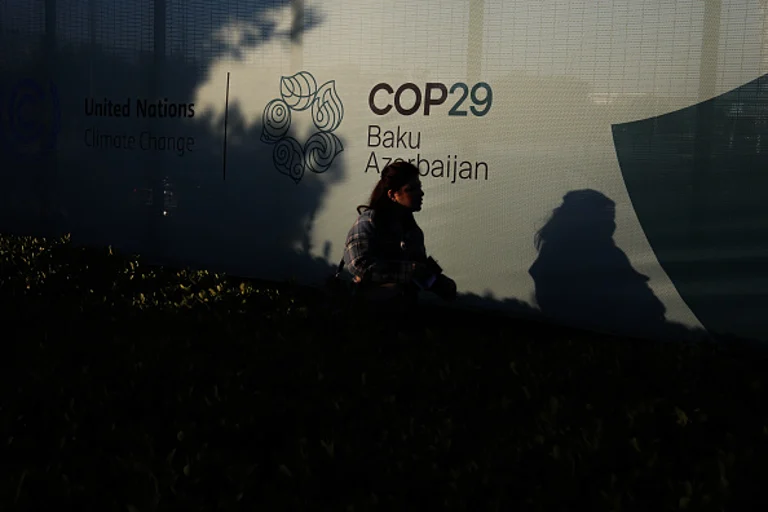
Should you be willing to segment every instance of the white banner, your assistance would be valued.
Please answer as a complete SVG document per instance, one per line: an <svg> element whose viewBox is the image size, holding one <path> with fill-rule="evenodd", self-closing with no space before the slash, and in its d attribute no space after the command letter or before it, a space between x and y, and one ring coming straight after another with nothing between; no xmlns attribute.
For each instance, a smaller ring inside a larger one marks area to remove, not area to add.
<svg viewBox="0 0 768 512"><path fill-rule="evenodd" d="M70 232L82 243L110 243L149 254L161 261L205 266L242 275L316 283L325 277L342 255L344 238L385 164L399 158L419 166L426 196L417 220L426 234L427 249L459 286L463 304L511 310L538 309L553 319L599 329L660 336L668 322L761 339L768 338L767 218L764 205L766 116L764 8L759 0L731 2L439 1L381 3L370 1L136 1L46 2L55 12L11 0L1 8L3 193L0 225L5 231Z"/></svg>

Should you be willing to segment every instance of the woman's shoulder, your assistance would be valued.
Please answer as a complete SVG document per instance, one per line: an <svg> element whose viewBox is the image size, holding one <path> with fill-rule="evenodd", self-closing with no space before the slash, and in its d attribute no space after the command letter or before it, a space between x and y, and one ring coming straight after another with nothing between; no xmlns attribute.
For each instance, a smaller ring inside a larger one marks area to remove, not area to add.
<svg viewBox="0 0 768 512"><path fill-rule="evenodd" d="M365 216L370 217L375 213L375 210L366 205L361 205L356 208L359 217Z"/></svg>
<svg viewBox="0 0 768 512"><path fill-rule="evenodd" d="M369 234L376 228L373 220L375 211L368 208L362 209L365 207L358 207L358 214L350 230L349 235L352 236L359 236L365 234Z"/></svg>
<svg viewBox="0 0 768 512"><path fill-rule="evenodd" d="M360 206L357 210L358 216L357 214L356 223L373 223L375 216L375 210L371 209L366 206Z"/></svg>

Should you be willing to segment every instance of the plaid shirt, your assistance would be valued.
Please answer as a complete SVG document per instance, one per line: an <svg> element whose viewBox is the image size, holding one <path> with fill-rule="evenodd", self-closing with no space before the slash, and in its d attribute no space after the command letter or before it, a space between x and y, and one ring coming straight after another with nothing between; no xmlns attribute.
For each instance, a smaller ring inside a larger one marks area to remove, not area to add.
<svg viewBox="0 0 768 512"><path fill-rule="evenodd" d="M344 255L344 261L351 274L363 283L379 284L390 283L405 284L411 282L413 274L413 263L426 260L426 252L424 244L424 236L422 230L416 225L406 231L401 225L377 225L375 221L375 212L369 209L361 213L350 230L346 239Z"/></svg>

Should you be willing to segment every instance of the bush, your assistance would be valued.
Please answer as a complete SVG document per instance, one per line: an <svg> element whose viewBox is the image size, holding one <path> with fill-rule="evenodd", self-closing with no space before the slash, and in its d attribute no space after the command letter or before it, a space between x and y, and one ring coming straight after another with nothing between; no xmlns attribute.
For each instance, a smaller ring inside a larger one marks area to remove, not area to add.
<svg viewBox="0 0 768 512"><path fill-rule="evenodd" d="M200 270L153 267L108 248L74 247L68 237L56 240L4 236L0 238L0 299L6 318L8 364L3 370L0 451L4 476L0 484L0 509L43 510L53 503L79 510L467 510L715 510L760 509L762 483L768 481L768 418L762 359L738 357L721 345L641 342L469 314L428 312L420 329L385 333L362 317L327 318L323 294L293 286L261 283Z"/></svg>

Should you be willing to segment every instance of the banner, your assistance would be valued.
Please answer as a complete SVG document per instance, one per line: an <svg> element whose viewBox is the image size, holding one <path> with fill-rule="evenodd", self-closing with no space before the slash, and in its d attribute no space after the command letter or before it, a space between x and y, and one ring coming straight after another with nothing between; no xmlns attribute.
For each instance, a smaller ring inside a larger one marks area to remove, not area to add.
<svg viewBox="0 0 768 512"><path fill-rule="evenodd" d="M243 0L226 2L194 0L49 0L34 4L21 0L6 0L0 8L0 149L2 153L0 231L36 234L70 233L79 243L115 245L165 263L202 266L239 275L279 280L293 277L308 285L322 281L341 258L345 236L385 165L400 158L418 165L426 196L417 220L425 233L427 249L459 286L461 305L542 315L553 321L624 334L664 338L674 326L768 340L768 258L766 80L768 57L764 4L760 0L704 1L427 1L384 4L367 0Z"/></svg>

